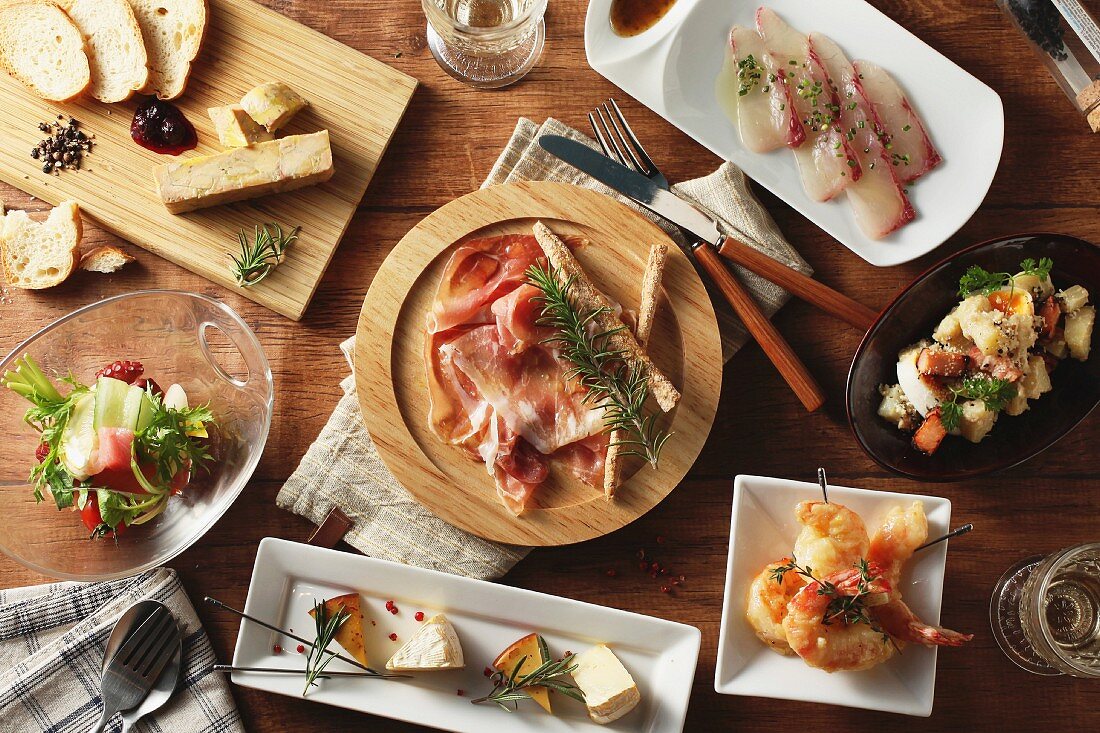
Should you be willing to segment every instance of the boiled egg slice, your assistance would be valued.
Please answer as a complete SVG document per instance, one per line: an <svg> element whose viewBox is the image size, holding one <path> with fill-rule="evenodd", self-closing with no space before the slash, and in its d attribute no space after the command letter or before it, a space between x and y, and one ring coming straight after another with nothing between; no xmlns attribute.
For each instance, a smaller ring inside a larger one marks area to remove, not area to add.
<svg viewBox="0 0 1100 733"><path fill-rule="evenodd" d="M1033 298L1028 290L1019 287L1007 286L991 293L988 297L993 310L998 310L1008 315L1018 315L1028 317L1034 317L1035 311Z"/></svg>
<svg viewBox="0 0 1100 733"><path fill-rule="evenodd" d="M920 377L917 367L917 358L924 345L918 344L901 353L896 369L899 385L908 400L922 417L926 417L928 413L938 405L940 401Z"/></svg>

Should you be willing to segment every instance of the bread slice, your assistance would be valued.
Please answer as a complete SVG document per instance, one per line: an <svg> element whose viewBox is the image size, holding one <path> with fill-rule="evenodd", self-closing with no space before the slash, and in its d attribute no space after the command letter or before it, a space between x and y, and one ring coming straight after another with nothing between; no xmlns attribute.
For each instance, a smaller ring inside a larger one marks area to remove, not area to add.
<svg viewBox="0 0 1100 733"><path fill-rule="evenodd" d="M635 331L635 336L641 346L645 349L650 336L659 298L660 288L667 260L668 248L666 244L657 244L651 248L643 278L640 295L640 302ZM605 499L611 500L620 483L622 470L622 444L625 434L621 429L612 432L604 464L604 489Z"/></svg>
<svg viewBox="0 0 1100 733"><path fill-rule="evenodd" d="M607 332L619 329L608 341L609 348L625 351L625 360L646 375L650 392L664 413L672 410L680 399L680 394L670 381L649 358L631 331L622 328L623 324L611 308L611 304L592 282L567 246L540 220L533 227L535 237L550 263L563 278L575 277L571 292L584 310L607 309L592 321L598 329Z"/></svg>
<svg viewBox="0 0 1100 733"><path fill-rule="evenodd" d="M148 59L142 33L128 0L56 0L58 5L66 12L82 34L91 69L91 85L87 91L92 97L107 103L124 101L147 84L149 78Z"/></svg>
<svg viewBox="0 0 1100 733"><path fill-rule="evenodd" d="M37 95L50 101L67 102L81 95L90 85L91 79L89 59L84 49L83 37L72 20L55 4L46 0L21 0L8 4L0 3L0 65Z"/></svg>
<svg viewBox="0 0 1100 733"><path fill-rule="evenodd" d="M0 255L8 284L25 289L42 289L55 286L66 280L76 267L78 250L82 234L82 224L78 205L72 201L65 201L54 208L44 222L33 221L25 211L10 211L4 216L0 233Z"/></svg>
<svg viewBox="0 0 1100 733"><path fill-rule="evenodd" d="M206 0L128 0L141 30L149 60L150 73L147 83L142 91L166 100L176 99L184 93L193 63L199 52L207 29L209 11Z"/></svg>
<svg viewBox="0 0 1100 733"><path fill-rule="evenodd" d="M80 269L87 271L108 274L116 272L128 263L135 261L133 256L111 245L98 245L80 255L79 264Z"/></svg>

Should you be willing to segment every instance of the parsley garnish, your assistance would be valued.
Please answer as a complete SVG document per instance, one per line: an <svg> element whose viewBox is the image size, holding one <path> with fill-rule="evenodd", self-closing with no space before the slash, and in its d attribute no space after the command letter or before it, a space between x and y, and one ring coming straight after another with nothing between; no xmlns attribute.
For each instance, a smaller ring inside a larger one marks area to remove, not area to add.
<svg viewBox="0 0 1100 733"><path fill-rule="evenodd" d="M976 293L987 295L1006 286L1013 284L1014 276L1006 272L990 272L979 266L973 265L967 269L966 273L959 279L959 296L968 297ZM1022 274L1037 276L1041 281L1048 279L1054 262L1049 258L1044 257L1037 261L1032 258L1024 259L1020 264Z"/></svg>
<svg viewBox="0 0 1100 733"><path fill-rule="evenodd" d="M965 377L959 385L949 387L952 394L951 399L940 404L941 421L946 429L950 431L959 428L962 416L962 406L958 401L959 397L965 400L981 400L987 409L993 412L1000 412L1017 394L1017 386L1008 380L979 376Z"/></svg>

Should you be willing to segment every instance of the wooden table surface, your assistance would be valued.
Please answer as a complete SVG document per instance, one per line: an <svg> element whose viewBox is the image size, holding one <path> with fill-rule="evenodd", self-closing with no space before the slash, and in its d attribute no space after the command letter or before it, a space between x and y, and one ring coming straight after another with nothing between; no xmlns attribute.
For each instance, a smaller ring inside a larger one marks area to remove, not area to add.
<svg viewBox="0 0 1100 733"><path fill-rule="evenodd" d="M576 546L535 551L502 580L509 584L684 622L702 629L702 646L686 731L880 730L898 726L918 731L1095 729L1100 722L1100 683L1032 676L1016 668L1001 654L990 632L987 614L992 587L1005 568L1022 557L1100 538L1094 492L1100 472L1100 424L1094 416L1047 453L1003 475L944 486L923 486L889 476L860 451L843 417L844 378L861 335L794 300L779 313L775 322L822 383L830 402L820 414L807 415L755 344L743 349L725 368L723 395L710 439L688 479L660 507L620 532ZM148 287L183 288L222 298L255 328L271 362L277 389L276 411L267 450L245 495L200 542L173 562L195 602L208 594L242 606L258 542L266 536L305 540L313 526L276 506L273 498L325 421L340 395L338 383L348 370L337 345L352 333L370 280L391 247L425 214L480 185L520 115L540 121L551 115L580 127L589 108L614 93L654 159L674 182L708 173L721 161L588 69L583 52L584 2L555 0L549 4L547 49L539 66L523 82L503 91L479 92L461 86L438 69L426 46L421 6L413 0L266 0L271 7L415 76L422 84L304 320L294 323L127 244L139 261L113 277L80 273L58 289L41 292L9 291L0 301L0 353L69 310L107 296ZM972 644L940 653L934 715L925 720L825 706L716 695L713 684L734 474L743 473L811 480L818 465L838 484L950 497L956 522L974 522L978 530L951 545L942 621L950 627L976 633ZM863 262L773 196L760 194L781 228L824 282L876 307L933 261L974 241L1021 231L1058 231L1100 242L1096 178L1091 166L1098 142L993 3L943 0L898 3L876 0L875 5L1002 94L1008 131L1001 167L984 206L935 254L903 266L879 270ZM416 727L240 688L233 692L249 731L412 731ZM667 595L633 563L638 548L646 548L687 579L674 595ZM235 619L199 607L220 658L229 660L238 631ZM45 582L44 578L0 557L0 584L6 587ZM41 210L42 203L0 186L8 206ZM86 241L113 240L89 225Z"/></svg>

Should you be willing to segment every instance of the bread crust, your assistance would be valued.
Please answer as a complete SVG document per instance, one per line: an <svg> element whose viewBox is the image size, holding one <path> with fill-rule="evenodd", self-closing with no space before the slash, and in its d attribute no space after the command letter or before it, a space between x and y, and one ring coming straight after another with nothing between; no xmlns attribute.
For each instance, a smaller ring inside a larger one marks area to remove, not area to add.
<svg viewBox="0 0 1100 733"><path fill-rule="evenodd" d="M107 274L115 272L128 263L135 261L135 257L112 245L104 244L95 246L82 253L79 259L79 268L83 270ZM113 267L105 264L106 259L118 260L119 264Z"/></svg>
<svg viewBox="0 0 1100 733"><path fill-rule="evenodd" d="M102 65L97 62L96 55L92 53L92 35L78 21L73 7L82 0L56 0L56 4L70 17L83 37L86 55L89 59L91 78L87 91L89 95L105 103L114 103L128 100L138 91L147 85L150 75L148 51L139 25L129 0L111 0L115 3L117 12L125 16L123 22L128 26L131 37L136 38L141 48L143 72L139 83L128 87L122 95L109 95L102 92L96 78L98 72L102 70ZM102 12L102 7L96 7L92 12ZM95 3L101 3L105 0L90 0Z"/></svg>
<svg viewBox="0 0 1100 733"><path fill-rule="evenodd" d="M162 100L172 100L181 97L185 92L194 68L194 63L203 47L209 30L210 8L208 0L198 0L196 9L201 11L201 28L198 42L195 47L195 53L189 59L185 59L186 69L178 90L166 93L156 87L162 75L154 68L154 53L157 47L145 35L145 26L141 27L149 61L150 73L146 85L139 91L144 94L154 94ZM140 27L141 19L136 6L143 4L155 4L150 0L128 0L134 10Z"/></svg>
<svg viewBox="0 0 1100 733"><path fill-rule="evenodd" d="M11 245L2 234L4 219L0 219L0 259L2 263L6 282L12 286L30 290L38 290L53 287L65 281L77 267L79 246L83 236L83 226L78 205L71 201L64 201L51 211L48 220L53 217L58 209L65 207L71 216L71 223L75 230L74 240L64 263L59 263L58 274L49 278L45 278L29 284L21 282L9 269L8 264L11 257Z"/></svg>

